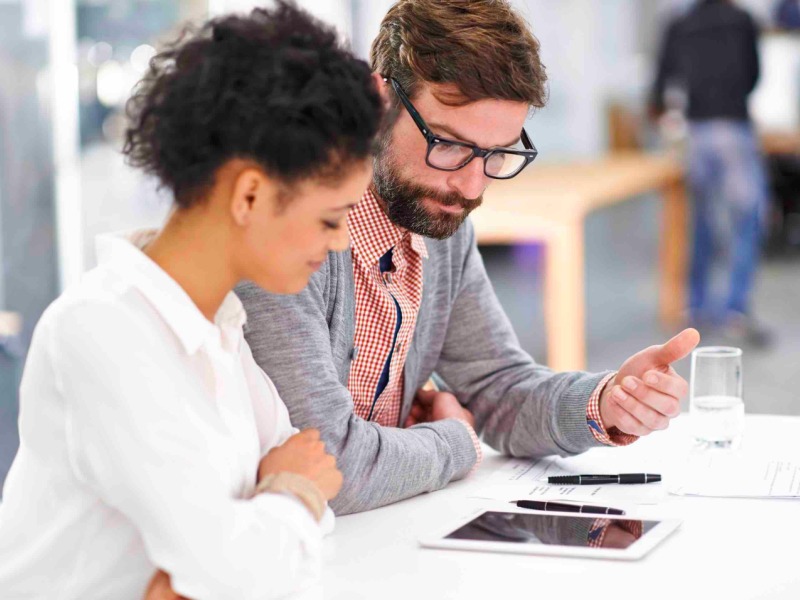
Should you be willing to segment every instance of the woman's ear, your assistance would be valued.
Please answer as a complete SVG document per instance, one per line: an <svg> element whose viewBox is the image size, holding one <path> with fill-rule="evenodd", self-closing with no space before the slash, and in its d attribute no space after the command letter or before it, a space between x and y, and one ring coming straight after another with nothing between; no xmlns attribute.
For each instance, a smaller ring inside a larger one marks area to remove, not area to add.
<svg viewBox="0 0 800 600"><path fill-rule="evenodd" d="M258 169L252 168L247 168L238 175L234 183L230 204L231 214L235 223L240 226L247 226L250 222L254 211L266 208L266 204L272 204L277 189L274 182Z"/></svg>

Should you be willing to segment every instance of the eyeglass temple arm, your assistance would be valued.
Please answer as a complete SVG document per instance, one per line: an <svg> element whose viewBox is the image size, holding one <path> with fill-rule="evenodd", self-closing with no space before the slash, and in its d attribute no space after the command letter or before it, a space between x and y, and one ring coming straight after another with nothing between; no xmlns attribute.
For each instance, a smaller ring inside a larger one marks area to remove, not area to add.
<svg viewBox="0 0 800 600"><path fill-rule="evenodd" d="M411 103L410 100L398 82L393 78L389 78L383 77L384 81L391 84L393 88L400 98L403 104L422 133L427 138L432 135L427 125L418 112Z"/></svg>
<svg viewBox="0 0 800 600"><path fill-rule="evenodd" d="M521 136L523 144L527 150L532 150L538 153L538 152L532 143L526 131L523 126L521 133Z"/></svg>

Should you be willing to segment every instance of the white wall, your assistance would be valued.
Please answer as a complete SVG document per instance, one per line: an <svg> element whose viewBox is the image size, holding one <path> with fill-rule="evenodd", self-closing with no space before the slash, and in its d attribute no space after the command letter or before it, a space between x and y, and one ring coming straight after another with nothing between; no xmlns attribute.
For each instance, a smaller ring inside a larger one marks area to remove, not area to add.
<svg viewBox="0 0 800 600"><path fill-rule="evenodd" d="M349 38L352 31L352 0L296 0L297 4L321 19L335 26L345 37ZM255 0L208 0L210 14L215 15L227 12L247 12L256 7L264 6L266 2Z"/></svg>
<svg viewBox="0 0 800 600"><path fill-rule="evenodd" d="M368 59L369 51L372 42L377 35L380 23L389 8L394 4L395 0L353 0L354 28L352 39L353 41L353 50L364 59Z"/></svg>
<svg viewBox="0 0 800 600"><path fill-rule="evenodd" d="M800 128L800 39L796 35L782 34L771 34L762 37L759 44L761 69L760 79L749 103L752 117L761 128L772 130L787 130L794 131Z"/></svg>
<svg viewBox="0 0 800 600"><path fill-rule="evenodd" d="M527 127L544 160L555 160L567 157L592 157L603 153L607 145L606 106L611 98L626 99L644 94L650 78L647 60L640 52L638 30L639 0L562 0L555 2L544 0L516 0L516 4L527 18L541 44L541 54L550 82L550 98L547 106L532 117Z"/></svg>

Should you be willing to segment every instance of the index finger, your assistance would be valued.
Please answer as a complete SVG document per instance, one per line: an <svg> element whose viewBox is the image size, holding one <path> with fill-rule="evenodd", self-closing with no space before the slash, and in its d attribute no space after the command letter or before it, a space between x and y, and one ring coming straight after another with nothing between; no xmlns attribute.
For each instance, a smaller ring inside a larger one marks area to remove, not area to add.
<svg viewBox="0 0 800 600"><path fill-rule="evenodd" d="M696 348L700 341L700 335L698 331L692 328L688 328L680 333L664 344L656 352L657 362L664 365L668 365L686 357Z"/></svg>
<svg viewBox="0 0 800 600"><path fill-rule="evenodd" d="M643 379L648 387L679 400L687 396L689 391L689 386L686 380L673 371L672 372L662 373L655 370L646 372Z"/></svg>

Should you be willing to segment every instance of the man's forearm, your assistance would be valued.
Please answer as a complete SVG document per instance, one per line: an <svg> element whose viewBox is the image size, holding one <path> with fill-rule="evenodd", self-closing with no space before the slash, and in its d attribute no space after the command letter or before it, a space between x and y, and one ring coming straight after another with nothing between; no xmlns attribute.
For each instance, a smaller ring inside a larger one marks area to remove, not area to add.
<svg viewBox="0 0 800 600"><path fill-rule="evenodd" d="M467 428L456 420L450 419L403 429L381 426L351 415L345 428L331 427L329 422L318 425L327 450L337 457L337 464L344 477L342 489L329 504L337 515L349 514L379 507L427 492L441 489L451 481L466 476L476 463L477 455Z"/></svg>
<svg viewBox="0 0 800 600"><path fill-rule="evenodd" d="M592 393L605 374L568 373L539 375L533 372L534 366L530 364L531 373L512 386L504 386L500 380L487 387L480 396L474 399L469 405L476 418L477 429L486 443L503 453L518 457L557 455L565 456L577 454L601 445L592 434L586 420L586 408Z"/></svg>

